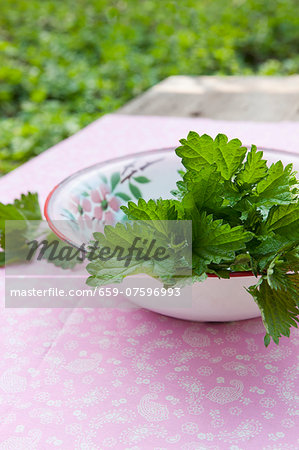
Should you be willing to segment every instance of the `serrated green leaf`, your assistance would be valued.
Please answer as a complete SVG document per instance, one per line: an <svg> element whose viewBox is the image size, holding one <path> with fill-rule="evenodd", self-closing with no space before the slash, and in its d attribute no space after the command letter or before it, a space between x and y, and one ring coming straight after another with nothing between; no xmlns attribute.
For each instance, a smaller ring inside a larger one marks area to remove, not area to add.
<svg viewBox="0 0 299 450"><path fill-rule="evenodd" d="M241 147L242 143L238 139L234 139L228 142L228 139L224 134L218 134L215 140L215 144L217 149L216 154L216 162L218 169L225 180L230 180L232 176L233 176L240 167L244 159L247 149L246 147Z"/></svg>
<svg viewBox="0 0 299 450"><path fill-rule="evenodd" d="M244 195L244 193L240 191L236 183L233 182L229 180L228 180L223 183L223 189L224 205L229 206L235 207L236 204L241 201ZM239 208L235 208L236 210Z"/></svg>
<svg viewBox="0 0 299 450"><path fill-rule="evenodd" d="M196 207L199 211L207 207L210 209L218 209L223 202L223 184L220 182L221 176L217 169L216 165L211 165L209 166L202 166L199 171L188 171L184 178L187 187L187 191L182 201L183 207L187 209Z"/></svg>
<svg viewBox="0 0 299 450"><path fill-rule="evenodd" d="M272 205L283 204L287 204L294 200L293 187L298 183L292 171L292 164L287 165L284 169L282 162L278 161L277 163L271 165L268 172L268 175L257 184L256 189L256 193L254 197L252 197L252 201L260 206L272 207Z"/></svg>
<svg viewBox="0 0 299 450"><path fill-rule="evenodd" d="M249 271L252 269L251 264L251 257L249 253L242 253L238 254L233 262L230 266L230 270L235 272L236 271Z"/></svg>
<svg viewBox="0 0 299 450"><path fill-rule="evenodd" d="M180 139L181 146L176 149L176 154L182 158L182 162L185 167L189 169L197 170L201 164L211 164L215 162L215 154L214 143L213 139L209 136L205 134L199 136L197 132L190 131L188 134L187 139Z"/></svg>
<svg viewBox="0 0 299 450"><path fill-rule="evenodd" d="M242 186L243 189L248 187L256 183L264 178L267 174L268 169L267 168L267 161L262 159L263 155L262 151L257 152L257 147L253 144L250 151L248 152L246 161L244 167L238 174L236 178L237 184Z"/></svg>
<svg viewBox="0 0 299 450"><path fill-rule="evenodd" d="M202 165L211 164L216 164L219 172L224 179L229 180L236 171L240 168L247 150L238 139L228 140L227 136L220 134L218 134L214 141L210 136L204 134L201 136L194 132L190 132L187 137L187 139L181 139L180 142L183 145L176 149L177 155L181 157L183 165L188 169L197 171L200 170Z"/></svg>
<svg viewBox="0 0 299 450"><path fill-rule="evenodd" d="M2 203L0 203L0 244L2 249L5 249L5 222L11 220L25 221L26 219L25 215L20 211L18 209L15 205L9 204L6 205Z"/></svg>
<svg viewBox="0 0 299 450"><path fill-rule="evenodd" d="M172 190L171 193L174 196L179 200L181 200L188 191L187 186L185 181L181 181L181 180L176 183L177 187L177 189Z"/></svg>
<svg viewBox="0 0 299 450"><path fill-rule="evenodd" d="M212 264L208 266L207 273L211 274L215 274L218 278L230 279L231 271L228 269L224 269L220 268L216 265L212 265Z"/></svg>
<svg viewBox="0 0 299 450"><path fill-rule="evenodd" d="M296 303L292 295L288 292L279 289L277 290L270 287L266 279L263 279L259 286L260 287L252 286L248 290L254 298L260 309L264 325L267 333L265 337L265 344L269 345L269 339L267 335L271 336L274 342L278 345L280 336L289 336L291 326L297 327L297 322L299 322L298 315L299 311L296 305Z"/></svg>
<svg viewBox="0 0 299 450"><path fill-rule="evenodd" d="M88 257L91 261L87 266L87 270L91 276L86 282L92 286L98 286L113 283L119 283L127 276L139 273L145 273L158 278L165 283L173 284L173 277L177 273L178 269L186 267L187 261L182 261L182 256L183 246L175 245L176 246L169 245L172 240L171 232L165 230L165 233L161 233L159 225L168 227L163 221L138 221L136 222L123 224L119 223L114 227L110 226L106 226L103 233L94 233L94 237L97 243L97 248L100 249L104 247L111 249L110 254L117 248L122 250L122 260L115 257L102 260L88 252ZM132 256L129 265L125 265L124 257L128 254L131 247L137 236L139 240L138 246L145 250L143 242L154 242L156 248L161 246L167 248L170 255L168 259L159 262L152 259L145 260Z"/></svg>
<svg viewBox="0 0 299 450"><path fill-rule="evenodd" d="M249 206L246 212L246 206L240 219L244 221L243 223L245 228L255 233L255 234L259 234L260 229L263 225L264 218L263 215L260 210L255 207L255 205L249 205Z"/></svg>
<svg viewBox="0 0 299 450"><path fill-rule="evenodd" d="M250 242L249 247L251 256L257 261L258 267L260 272L264 271L266 267L270 264L273 259L278 254L287 251L295 244L287 238L272 233L262 236L256 241L252 247Z"/></svg>
<svg viewBox="0 0 299 450"><path fill-rule="evenodd" d="M34 221L40 221L42 218L37 193L32 193L28 192L27 194L22 194L19 199L15 199L13 204L9 204L5 205L0 202L0 218L1 246L4 250L5 244L5 234L4 229L5 221L12 220L16 220L15 225L10 231L15 241L15 248L9 248L9 259L6 264L19 261L23 254L22 251L29 251L26 242L30 235L30 241ZM74 267L78 262L73 260L71 261L60 261L57 259L48 261L65 269ZM48 243L52 240L58 240L58 251L67 245L61 241L51 232L47 237ZM45 251L43 258L48 259L51 249ZM5 255L3 251L1 254L2 261L4 264ZM33 235L36 237L34 231Z"/></svg>
<svg viewBox="0 0 299 450"><path fill-rule="evenodd" d="M26 194L21 194L21 198L19 199L15 199L14 201L14 205L22 215L26 217L27 220L42 220L42 217L38 199L38 194L29 192Z"/></svg>
<svg viewBox="0 0 299 450"><path fill-rule="evenodd" d="M2 203L0 203L0 215L1 221L10 220L24 220L27 218L26 217L16 206L12 204L8 204L6 205Z"/></svg>
<svg viewBox="0 0 299 450"><path fill-rule="evenodd" d="M175 220L179 217L177 209L179 205L178 201L172 200L165 200L159 199L155 201L150 199L147 203L144 199L139 199L137 205L133 202L129 202L127 206L121 206L121 208L125 213L129 219L136 220Z"/></svg>
<svg viewBox="0 0 299 450"><path fill-rule="evenodd" d="M264 234L271 232L278 234L292 240L299 242L299 202L286 205L282 205L274 206L270 209L269 215L267 219L263 228Z"/></svg>
<svg viewBox="0 0 299 450"><path fill-rule="evenodd" d="M293 295L296 302L299 301L299 291L298 287L299 275L299 244L297 247L289 248L284 251L277 253L270 262L267 267L267 272L266 277L269 285L272 289L281 290L287 291L289 295Z"/></svg>
<svg viewBox="0 0 299 450"><path fill-rule="evenodd" d="M264 338L264 343L265 347L268 347L271 341L271 337L270 336L267 332Z"/></svg>
<svg viewBox="0 0 299 450"><path fill-rule="evenodd" d="M82 263L78 259L78 257L73 258L68 255L74 255L77 251L70 245L65 242L58 239L56 235L52 232L47 235L47 242L49 245L44 252L42 258L46 260L50 263L54 265L63 269L71 269ZM52 242L57 243L57 246L55 246L55 252L53 252L53 248L51 245ZM64 256L58 257L59 253L61 256L64 250ZM66 258L66 252L68 256Z"/></svg>
<svg viewBox="0 0 299 450"><path fill-rule="evenodd" d="M289 249L282 254L283 264L286 273L292 272L299 273L299 244L298 244Z"/></svg>
<svg viewBox="0 0 299 450"><path fill-rule="evenodd" d="M235 252L245 249L245 244L252 239L252 233L245 231L243 227L239 226L231 228L230 225L223 223L223 220L213 220L212 214L208 216L205 212L200 215L193 232L193 246L192 251L198 262L198 258L202 258L207 264L212 262L217 264L223 261L230 261L235 259Z"/></svg>

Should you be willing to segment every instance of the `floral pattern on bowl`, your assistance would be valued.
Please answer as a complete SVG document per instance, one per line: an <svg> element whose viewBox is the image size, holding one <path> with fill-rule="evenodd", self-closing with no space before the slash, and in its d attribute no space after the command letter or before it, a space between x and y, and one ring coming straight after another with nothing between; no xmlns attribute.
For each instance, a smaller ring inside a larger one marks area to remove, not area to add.
<svg viewBox="0 0 299 450"><path fill-rule="evenodd" d="M126 220L125 216L120 207L131 200L136 202L140 198L149 198L153 195L157 198L163 195L171 196L170 190L174 188L178 177L177 171L180 167L174 153L166 149L138 154L131 157L127 157L97 165L83 170L63 181L48 197L45 208L45 214L50 226L59 237L77 246L90 240L93 233L103 231L105 225L114 225L118 222L122 222ZM159 182L157 186L157 176L170 161L172 161L173 171L164 182L165 188ZM66 220L67 224L60 224L61 220Z"/></svg>

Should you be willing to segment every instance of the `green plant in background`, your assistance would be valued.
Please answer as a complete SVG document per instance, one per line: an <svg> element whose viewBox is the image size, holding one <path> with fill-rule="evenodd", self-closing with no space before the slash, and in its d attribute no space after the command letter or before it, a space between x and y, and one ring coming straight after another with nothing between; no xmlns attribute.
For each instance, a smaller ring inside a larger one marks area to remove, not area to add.
<svg viewBox="0 0 299 450"><path fill-rule="evenodd" d="M62 2L58 0L7 0L1 2L0 31L0 173L5 173L77 131L103 114L113 111L135 96L169 75L186 74L190 75L213 74L290 74L298 72L299 66L298 48L299 36L298 0L216 0L212 2L208 0L163 1L153 0L66 0Z"/></svg>

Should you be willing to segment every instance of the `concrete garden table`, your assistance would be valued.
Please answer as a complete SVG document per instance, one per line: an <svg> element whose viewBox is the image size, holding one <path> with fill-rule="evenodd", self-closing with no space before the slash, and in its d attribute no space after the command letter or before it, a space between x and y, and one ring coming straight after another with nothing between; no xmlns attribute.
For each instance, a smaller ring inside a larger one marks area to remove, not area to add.
<svg viewBox="0 0 299 450"><path fill-rule="evenodd" d="M263 344L264 329L260 318L232 323L196 323L169 318L145 310L91 309L4 309L4 271L1 272L2 303L0 318L0 418L0 449L87 449L176 449L187 450L210 449L298 449L298 413L296 409L296 362L299 340L298 331L293 329L290 339L282 338L279 347L272 344L266 349ZM38 191L42 205L50 189L65 177L84 167L109 158L145 150L177 145L178 140L191 129L213 135L224 131L230 138L238 137L244 142L296 152L299 148L298 103L298 78L248 80L211 78L188 79L175 77L159 85L115 114L103 117L72 137L62 142L1 179L1 201L7 202L26 190ZM181 84L183 91L176 96L172 86ZM181 115L186 117L158 117L158 115ZM241 85L248 93L239 91Z"/></svg>

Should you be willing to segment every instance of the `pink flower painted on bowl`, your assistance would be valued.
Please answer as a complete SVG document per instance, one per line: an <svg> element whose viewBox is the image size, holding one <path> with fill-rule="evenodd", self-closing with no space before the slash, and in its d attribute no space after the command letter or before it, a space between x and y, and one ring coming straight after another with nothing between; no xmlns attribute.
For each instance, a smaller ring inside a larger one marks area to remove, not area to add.
<svg viewBox="0 0 299 450"><path fill-rule="evenodd" d="M80 195L73 196L70 205L70 211L74 214L76 219L78 222L81 229L87 228L99 231L103 225L115 225L115 214L120 210L121 201L111 193L107 185L103 184L88 193L84 193Z"/></svg>
<svg viewBox="0 0 299 450"><path fill-rule="evenodd" d="M70 212L74 214L77 221L78 221L80 228L84 228L84 226L87 226L88 228L92 228L92 216L91 218L90 214L92 211L92 205L90 201L87 197L83 197L78 195L76 196L72 196L71 202L70 205Z"/></svg>
<svg viewBox="0 0 299 450"><path fill-rule="evenodd" d="M98 174L99 178L87 181L76 187L76 191L69 195L68 208L62 208L61 216L70 221L70 228L74 234L80 232L80 240L87 242L92 238L94 232L99 232L103 233L106 225L114 225L118 222L122 222L125 218L125 214L121 211L120 206L132 200L136 201L143 196L141 186L152 181L144 175L138 175L138 171L143 170L159 160L146 162L140 169L131 165L125 167L120 171L107 174ZM130 168L132 170L128 173L124 173Z"/></svg>
<svg viewBox="0 0 299 450"><path fill-rule="evenodd" d="M103 184L97 189L91 191L91 201L97 205L94 208L94 216L97 220L102 221L106 224L110 225L114 225L115 212L119 211L120 207L120 203L119 199L112 194L107 186Z"/></svg>

